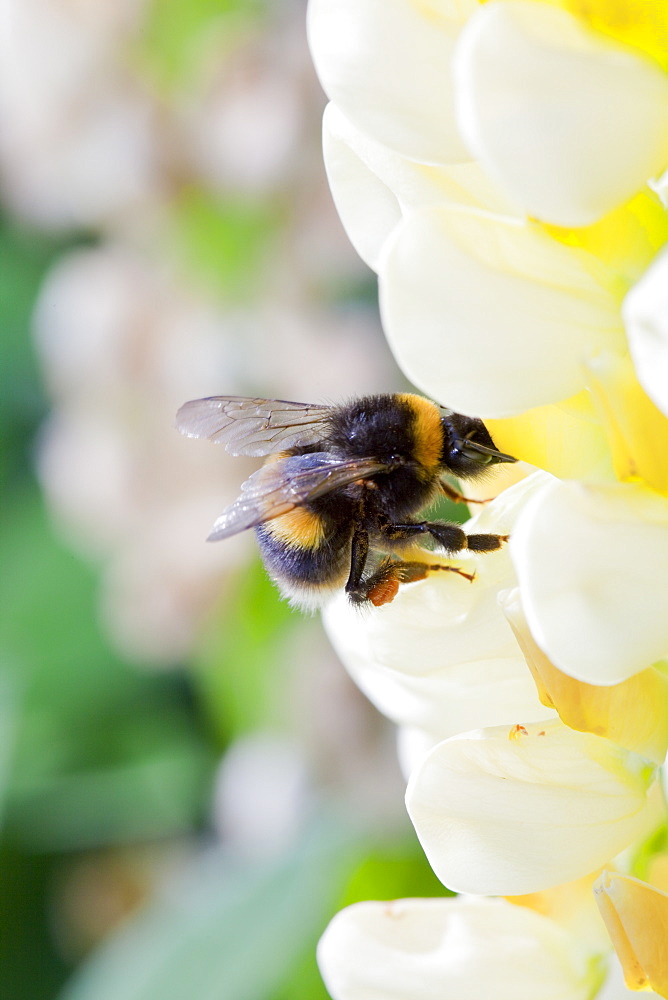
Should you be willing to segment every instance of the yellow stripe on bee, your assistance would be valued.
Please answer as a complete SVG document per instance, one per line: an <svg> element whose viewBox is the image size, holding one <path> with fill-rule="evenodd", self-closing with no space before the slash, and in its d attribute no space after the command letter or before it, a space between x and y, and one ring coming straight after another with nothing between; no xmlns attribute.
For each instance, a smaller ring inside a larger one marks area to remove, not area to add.
<svg viewBox="0 0 668 1000"><path fill-rule="evenodd" d="M324 539L325 533L322 521L318 515L303 507L295 507L294 509L265 522L264 528L276 539L291 546L308 549L313 549L318 547Z"/></svg>
<svg viewBox="0 0 668 1000"><path fill-rule="evenodd" d="M398 399L410 407L414 415L413 431L414 435L414 455L416 460L427 469L433 470L439 465L443 446L443 432L440 411L434 403L420 396L408 393L398 394Z"/></svg>

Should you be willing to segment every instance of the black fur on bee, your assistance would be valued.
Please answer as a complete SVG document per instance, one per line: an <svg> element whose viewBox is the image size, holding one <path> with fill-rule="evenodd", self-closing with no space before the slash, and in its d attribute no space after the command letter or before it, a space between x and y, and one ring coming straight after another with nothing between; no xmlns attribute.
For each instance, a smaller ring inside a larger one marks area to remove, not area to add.
<svg viewBox="0 0 668 1000"><path fill-rule="evenodd" d="M282 591L299 605L319 605L336 589L343 587L353 604L382 604L392 600L400 584L410 582L440 569L468 575L457 568L402 558L400 552L428 542L450 555L467 549L485 553L499 548L507 536L465 533L456 523L418 520L417 516L441 491L463 500L442 478L448 473L464 480L480 478L491 465L516 460L498 450L481 420L452 412L418 395L405 393L368 396L335 407L233 396L210 397L185 403L177 415L177 427L185 434L224 443L231 454L268 456L266 463L243 484L241 494L218 518L209 538L217 541L254 526L265 566Z"/></svg>

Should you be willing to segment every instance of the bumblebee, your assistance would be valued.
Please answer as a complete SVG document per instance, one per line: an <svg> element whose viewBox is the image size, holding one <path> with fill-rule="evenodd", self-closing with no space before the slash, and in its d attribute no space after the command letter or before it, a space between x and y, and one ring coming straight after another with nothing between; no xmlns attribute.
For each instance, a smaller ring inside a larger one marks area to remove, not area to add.
<svg viewBox="0 0 668 1000"><path fill-rule="evenodd" d="M446 473L463 480L479 478L492 464L516 460L497 450L482 420L453 412L413 393L370 395L341 405L329 406L234 396L216 396L186 402L177 413L177 428L186 435L222 443L232 455L268 456L265 464L242 485L241 494L216 520L208 540L216 541L254 527L265 566L285 596L302 606L317 606L341 586L354 604L382 605L394 599L401 583L422 579L433 571L446 570L469 576L458 568L400 556L426 541L451 555L466 549L484 553L498 549L508 537L494 534L466 534L457 524L420 520L415 516L442 492L453 499L466 500L442 479Z"/></svg>

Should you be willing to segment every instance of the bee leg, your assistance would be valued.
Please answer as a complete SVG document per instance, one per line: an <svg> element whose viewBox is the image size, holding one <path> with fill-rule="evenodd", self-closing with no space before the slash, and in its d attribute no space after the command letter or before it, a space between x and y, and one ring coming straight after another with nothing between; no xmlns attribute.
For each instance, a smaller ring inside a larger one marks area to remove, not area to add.
<svg viewBox="0 0 668 1000"><path fill-rule="evenodd" d="M417 561L401 561L395 564L397 568L401 583L415 582L426 578L430 573L439 571L452 572L463 577L471 583L475 578L475 573L468 573L458 567L442 564L428 564Z"/></svg>
<svg viewBox="0 0 668 1000"><path fill-rule="evenodd" d="M355 604L364 599L362 579L366 564L369 548L369 538L367 530L362 525L357 524L354 530L351 545L351 567L349 577L345 587L346 592Z"/></svg>
<svg viewBox="0 0 668 1000"><path fill-rule="evenodd" d="M378 607L391 602L397 594L400 584L418 581L426 578L430 573L439 571L452 572L457 574L472 582L475 574L469 574L457 567L440 564L429 564L416 561L402 561L386 560L364 583L363 587L364 591L363 599ZM362 603L360 599L356 603Z"/></svg>
<svg viewBox="0 0 668 1000"><path fill-rule="evenodd" d="M484 552L497 550L508 539L508 535L484 534L473 534L467 535L459 526L442 522L420 522L403 524L381 524L380 529L385 538L391 541L399 541L408 540L420 534L429 533L441 548L451 554L468 549L474 551Z"/></svg>
<svg viewBox="0 0 668 1000"><path fill-rule="evenodd" d="M440 489L446 497L456 503L477 504L486 504L493 498L481 499L475 499L466 497L460 493L452 486L448 483L441 481L439 484Z"/></svg>
<svg viewBox="0 0 668 1000"><path fill-rule="evenodd" d="M509 535L487 534L477 533L467 534L458 526L437 522L425 522L425 530L429 532L437 543L448 552L452 553L466 549L471 551L486 552L498 550L508 539Z"/></svg>

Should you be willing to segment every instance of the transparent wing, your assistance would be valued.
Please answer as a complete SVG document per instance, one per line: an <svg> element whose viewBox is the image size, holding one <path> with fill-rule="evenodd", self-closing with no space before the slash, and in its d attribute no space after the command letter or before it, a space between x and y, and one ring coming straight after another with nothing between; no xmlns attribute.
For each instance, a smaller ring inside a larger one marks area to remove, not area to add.
<svg viewBox="0 0 668 1000"><path fill-rule="evenodd" d="M285 513L306 502L352 482L387 470L387 465L374 459L341 459L325 452L319 452L280 459L264 466L250 477L243 485L241 494L217 519L208 540L213 541L225 538Z"/></svg>
<svg viewBox="0 0 668 1000"><path fill-rule="evenodd" d="M332 407L277 400L231 396L215 396L186 402L177 412L176 425L180 432L190 437L207 438L217 443L224 443L227 451L234 455L262 456L300 445L311 445L321 440L327 429L327 422Z"/></svg>

